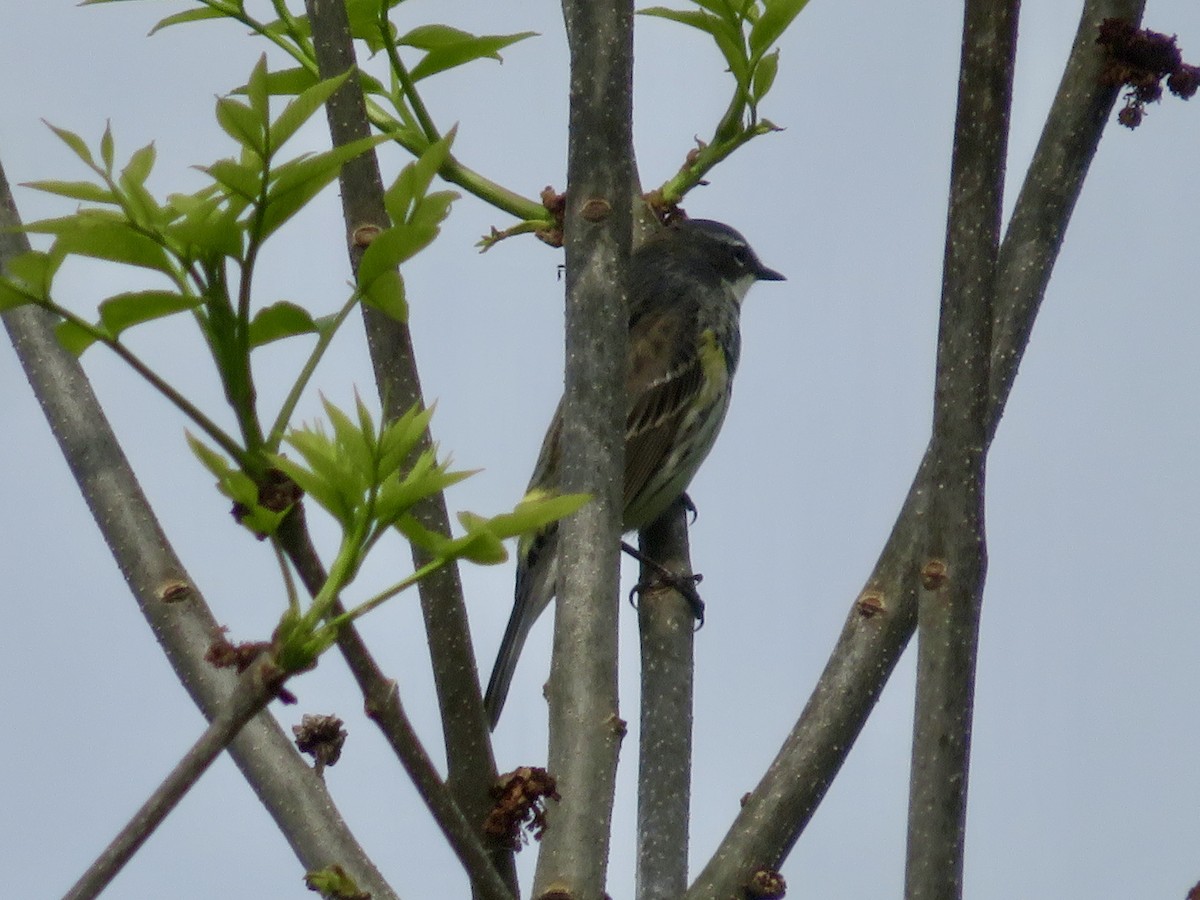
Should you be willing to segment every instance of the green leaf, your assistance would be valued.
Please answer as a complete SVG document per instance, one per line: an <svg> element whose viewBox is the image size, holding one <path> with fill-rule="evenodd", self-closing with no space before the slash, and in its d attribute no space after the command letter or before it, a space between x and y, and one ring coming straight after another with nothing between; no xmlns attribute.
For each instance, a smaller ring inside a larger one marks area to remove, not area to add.
<svg viewBox="0 0 1200 900"><path fill-rule="evenodd" d="M231 195L239 197L253 203L260 194L262 183L262 174L261 167L247 165L229 158L219 160L202 169L219 184L226 188Z"/></svg>
<svg viewBox="0 0 1200 900"><path fill-rule="evenodd" d="M33 303L34 299L8 279L0 277L0 312L16 308Z"/></svg>
<svg viewBox="0 0 1200 900"><path fill-rule="evenodd" d="M536 35L536 32L524 32L506 35L489 35L467 38L430 49L410 73L413 80L418 81L433 74L450 69L481 58L490 58L503 62L498 51L520 41Z"/></svg>
<svg viewBox="0 0 1200 900"><path fill-rule="evenodd" d="M385 194L385 206L394 224L376 235L364 252L357 271L357 283L366 303L401 321L406 321L407 310L404 300L404 285L395 268L428 245L436 236L457 194L447 191L425 195L431 181L448 157L455 134L453 128L444 138L430 145L420 158L406 166Z"/></svg>
<svg viewBox="0 0 1200 900"><path fill-rule="evenodd" d="M267 73L266 84L268 92L273 96L292 96L297 95L319 83L319 77L306 68L302 67L297 67Z"/></svg>
<svg viewBox="0 0 1200 900"><path fill-rule="evenodd" d="M131 326L195 308L201 304L200 298L190 298L175 292L151 290L118 294L104 301L99 308L101 326L111 335L115 337Z"/></svg>
<svg viewBox="0 0 1200 900"><path fill-rule="evenodd" d="M131 157L129 162L123 169L121 174L123 183L130 184L143 185L151 172L156 158L155 146L153 142L137 150Z"/></svg>
<svg viewBox="0 0 1200 900"><path fill-rule="evenodd" d="M638 11L639 13L678 22L708 33L713 39L738 83L744 85L748 69L748 60L743 42L743 34L737 17L730 19L695 10L680 11L664 7L652 7Z"/></svg>
<svg viewBox="0 0 1200 900"><path fill-rule="evenodd" d="M89 167L95 168L95 162L83 139L73 132L54 126L50 122L44 123Z"/></svg>
<svg viewBox="0 0 1200 900"><path fill-rule="evenodd" d="M171 26L193 22L228 17L224 11L208 7L201 7L168 16L159 21L149 32L149 36L153 36L157 32ZM83 5L88 5L86 1Z"/></svg>
<svg viewBox="0 0 1200 900"><path fill-rule="evenodd" d="M687 25L712 35L722 29L729 30L729 23L716 16L697 10L678 10L665 7L649 7L636 11L641 15L665 19Z"/></svg>
<svg viewBox="0 0 1200 900"><path fill-rule="evenodd" d="M439 232L441 223L448 217L451 205L461 196L455 191L442 191L428 194L423 198L408 220L409 227L417 231L423 239L411 256L423 249Z"/></svg>
<svg viewBox="0 0 1200 900"><path fill-rule="evenodd" d="M363 71L359 71L358 76L359 84L364 94L389 95L389 93L380 80Z"/></svg>
<svg viewBox="0 0 1200 900"><path fill-rule="evenodd" d="M546 526L578 510L591 499L590 495L584 494L530 494L518 504L512 512L495 516L489 522L489 529L502 539L535 532Z"/></svg>
<svg viewBox="0 0 1200 900"><path fill-rule="evenodd" d="M166 234L183 256L193 260L197 251L206 256L213 254L239 260L243 251L242 237L245 229L237 220L238 211L223 205L222 197L204 197L198 195L172 195L168 202L168 210L176 217L165 229Z"/></svg>
<svg viewBox="0 0 1200 900"><path fill-rule="evenodd" d="M718 32L713 35L715 41L739 87L743 89L748 89L749 84L749 59L746 52L741 33L736 31L735 35Z"/></svg>
<svg viewBox="0 0 1200 900"><path fill-rule="evenodd" d="M184 435L193 453L205 468L219 480L223 480L234 468L225 457L205 445L188 431Z"/></svg>
<svg viewBox="0 0 1200 900"><path fill-rule="evenodd" d="M274 457L277 466L290 476L345 528L352 527L363 504L367 487L375 482L374 454L363 435L350 419L328 401L324 401L325 410L334 430L332 439L320 426L291 429L285 439L301 456L308 468L281 456Z"/></svg>
<svg viewBox="0 0 1200 900"><path fill-rule="evenodd" d="M30 250L9 258L4 265L4 274L15 283L11 286L19 291L26 291L37 299L45 299L49 296L51 283L62 260L61 255L52 255L42 251Z"/></svg>
<svg viewBox="0 0 1200 900"><path fill-rule="evenodd" d="M401 46L409 46L419 49L428 50L443 47L476 37L472 33L441 24L430 24L417 27L396 39L396 43Z"/></svg>
<svg viewBox="0 0 1200 900"><path fill-rule="evenodd" d="M116 195L107 187L89 182L73 181L44 180L24 183L21 186L84 202L90 202L116 204Z"/></svg>
<svg viewBox="0 0 1200 900"><path fill-rule="evenodd" d="M302 334L315 333L319 330L317 325L308 311L298 305L285 301L281 301L257 311L249 327L249 344L251 349L282 339Z"/></svg>
<svg viewBox="0 0 1200 900"><path fill-rule="evenodd" d="M173 277L174 273L163 247L150 238L136 230L123 218L93 210L86 210L76 215L58 220L51 220L35 223L31 227L42 226L58 235L54 248L54 253L87 256L156 270Z"/></svg>
<svg viewBox="0 0 1200 900"><path fill-rule="evenodd" d="M217 99L216 114L219 125L240 145L250 150L261 159L265 157L265 141L266 119L249 106L231 97L223 97Z"/></svg>
<svg viewBox="0 0 1200 900"><path fill-rule="evenodd" d="M319 892L322 897L334 898L345 897L359 897L364 895L353 878L340 866L331 865L324 868L307 872L304 877L305 884L310 891Z"/></svg>
<svg viewBox="0 0 1200 900"><path fill-rule="evenodd" d="M777 74L779 61L779 50L778 49L762 57L755 69L752 84L752 95L755 103L760 102L770 90L775 80Z"/></svg>
<svg viewBox="0 0 1200 900"><path fill-rule="evenodd" d="M266 55L262 54L253 69L246 86L246 94L251 108L260 122L265 123L269 120L269 94L266 81L267 75Z"/></svg>
<svg viewBox="0 0 1200 900"><path fill-rule="evenodd" d="M114 141L110 122L106 127L100 142L100 151L105 170L110 173L112 172L114 163Z"/></svg>
<svg viewBox="0 0 1200 900"><path fill-rule="evenodd" d="M398 472L425 434L433 414L433 407L422 408L418 405L414 405L403 414L385 425L380 435L379 448L379 469L384 472Z"/></svg>
<svg viewBox="0 0 1200 900"><path fill-rule="evenodd" d="M271 125L269 131L269 143L272 153L276 152L328 99L349 78L350 70L341 75L318 83L306 89L294 100L290 102Z"/></svg>
<svg viewBox="0 0 1200 900"><path fill-rule="evenodd" d="M349 527L352 522L353 510L347 507L338 491L325 479L312 469L307 468L284 456L276 456L272 458L274 466L291 478L313 501L328 512L344 527Z"/></svg>
<svg viewBox="0 0 1200 900"><path fill-rule="evenodd" d="M756 0L743 0L739 4L739 8L735 9L727 0L691 0L697 5L728 21L736 27L740 28L740 24L746 17L740 14L739 9L754 10Z"/></svg>
<svg viewBox="0 0 1200 900"><path fill-rule="evenodd" d="M121 173L118 182L123 193L129 217L136 225L153 232L159 232L168 220L163 210L144 185L152 169L155 159L155 149L152 143L135 152Z"/></svg>
<svg viewBox="0 0 1200 900"><path fill-rule="evenodd" d="M379 0L345 0L346 13L352 36L358 39L366 41L372 54L378 52L383 46L379 30L382 24L380 20L380 5ZM391 27L389 22L383 27Z"/></svg>
<svg viewBox="0 0 1200 900"><path fill-rule="evenodd" d="M62 346L70 353L78 357L90 346L96 341L96 337L86 330L75 323L70 321L62 321L55 326L56 336Z"/></svg>
<svg viewBox="0 0 1200 900"><path fill-rule="evenodd" d="M376 502L376 514L382 527L391 527L417 503L469 477L474 472L450 472L435 464L432 449L423 454L418 462L403 480L396 478L388 479L380 489Z"/></svg>
<svg viewBox="0 0 1200 900"><path fill-rule="evenodd" d="M458 513L459 521L467 531L467 539L462 546L462 556L473 562L483 565L492 565L506 562L508 554L500 538L491 529L491 520L466 511Z"/></svg>
<svg viewBox="0 0 1200 900"><path fill-rule="evenodd" d="M289 38L293 42L306 50L309 57L312 55L311 44L308 40L312 36L311 25L307 16L289 15L287 19L279 19L268 22L263 28L265 36L277 36Z"/></svg>
<svg viewBox="0 0 1200 900"><path fill-rule="evenodd" d="M266 238L300 210L311 199L339 175L341 166L347 161L390 139L387 135L373 135L313 156L299 158L276 168L272 174L272 183L268 190L268 201L263 214L262 239Z"/></svg>
<svg viewBox="0 0 1200 900"><path fill-rule="evenodd" d="M352 476L345 479L341 486L346 492L361 490L370 482L374 481L374 433L364 433L346 413L326 399L322 398L324 408L334 431L337 459L341 463L349 463L341 468Z"/></svg>
<svg viewBox="0 0 1200 900"><path fill-rule="evenodd" d="M752 26L749 37L749 42L752 58L761 58L771 48L807 4L807 0L765 0L765 9L758 21Z"/></svg>
<svg viewBox="0 0 1200 900"><path fill-rule="evenodd" d="M412 209L427 191L434 177L448 159L457 130L453 127L443 138L429 145L419 158L405 166L393 184L385 193L385 207L394 225L398 225L408 220Z"/></svg>
<svg viewBox="0 0 1200 900"><path fill-rule="evenodd" d="M399 263L411 255L409 251L415 248L415 235L407 228L402 225L386 229L376 235L364 252L359 264L357 275L359 288L364 292L367 302L382 309L387 306L387 297L399 291L398 298L403 302L403 282L385 286L383 294L376 298L372 293L379 279L394 273Z"/></svg>
<svg viewBox="0 0 1200 900"><path fill-rule="evenodd" d="M431 530L426 528L410 515L403 515L393 524L409 542L418 548L425 551L430 557L439 558L449 558L453 555L447 552L452 543L450 539Z"/></svg>

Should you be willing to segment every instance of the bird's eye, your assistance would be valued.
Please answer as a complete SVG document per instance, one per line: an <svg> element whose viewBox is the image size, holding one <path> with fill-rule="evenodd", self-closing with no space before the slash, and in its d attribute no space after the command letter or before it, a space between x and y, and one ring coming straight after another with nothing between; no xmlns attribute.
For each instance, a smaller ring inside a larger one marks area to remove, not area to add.
<svg viewBox="0 0 1200 900"><path fill-rule="evenodd" d="M745 245L739 245L734 250L734 257L740 265L746 268L753 268L753 254L749 247Z"/></svg>

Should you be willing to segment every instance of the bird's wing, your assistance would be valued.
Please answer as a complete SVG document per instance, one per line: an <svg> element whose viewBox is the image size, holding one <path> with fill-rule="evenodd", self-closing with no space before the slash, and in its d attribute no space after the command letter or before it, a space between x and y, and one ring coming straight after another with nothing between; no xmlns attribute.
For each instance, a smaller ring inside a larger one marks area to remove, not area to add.
<svg viewBox="0 0 1200 900"><path fill-rule="evenodd" d="M654 473L662 467L673 448L678 430L704 384L704 372L696 343L689 333L695 329L689 316L654 312L639 316L631 326L626 386L630 407L626 426L624 504L626 511L631 509L631 499L639 496ZM626 525L640 525L645 523L627 521Z"/></svg>

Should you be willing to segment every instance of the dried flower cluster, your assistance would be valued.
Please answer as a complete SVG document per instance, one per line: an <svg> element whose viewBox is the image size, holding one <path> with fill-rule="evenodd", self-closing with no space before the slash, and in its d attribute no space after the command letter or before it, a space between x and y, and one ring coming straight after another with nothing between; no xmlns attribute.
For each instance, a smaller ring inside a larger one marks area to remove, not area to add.
<svg viewBox="0 0 1200 900"><path fill-rule="evenodd" d="M1124 106L1118 114L1118 122L1129 128L1136 128L1144 118L1146 104L1160 101L1163 91L1163 79L1171 93L1185 100L1194 95L1200 83L1200 67L1184 63L1175 37L1145 29L1139 29L1126 19L1108 18L1101 24L1097 41L1105 50L1106 64L1100 76L1102 84L1128 87Z"/></svg>
<svg viewBox="0 0 1200 900"><path fill-rule="evenodd" d="M540 840L546 830L545 803L547 799L560 800L554 777L541 767L522 767L500 777L491 792L496 801L484 824L484 832L515 853L531 838L536 841Z"/></svg>

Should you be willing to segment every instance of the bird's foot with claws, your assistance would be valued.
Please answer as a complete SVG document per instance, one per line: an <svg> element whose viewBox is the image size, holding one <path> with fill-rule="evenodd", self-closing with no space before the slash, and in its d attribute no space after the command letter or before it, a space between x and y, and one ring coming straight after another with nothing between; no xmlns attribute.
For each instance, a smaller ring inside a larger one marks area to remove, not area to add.
<svg viewBox="0 0 1200 900"><path fill-rule="evenodd" d="M703 579L703 574L685 574L674 572L656 561L647 557L623 540L622 545L623 550L646 567L654 571L653 576L640 582L631 589L629 596L631 604L637 608L637 598L647 591L667 588L677 591L687 602L696 621L696 630L703 626L704 620L705 605L696 588Z"/></svg>

